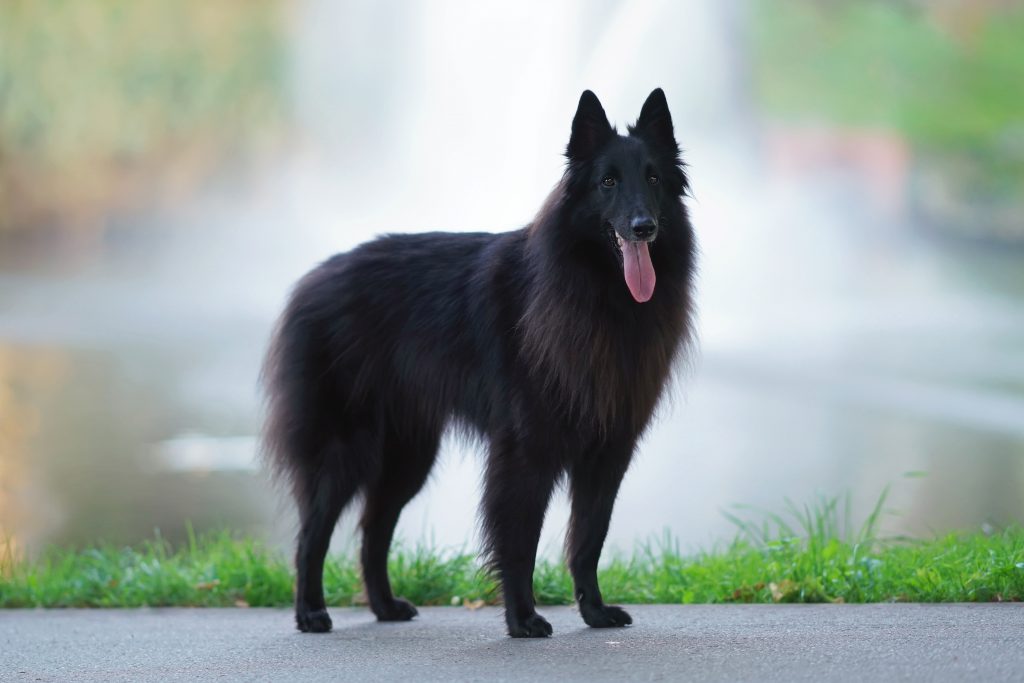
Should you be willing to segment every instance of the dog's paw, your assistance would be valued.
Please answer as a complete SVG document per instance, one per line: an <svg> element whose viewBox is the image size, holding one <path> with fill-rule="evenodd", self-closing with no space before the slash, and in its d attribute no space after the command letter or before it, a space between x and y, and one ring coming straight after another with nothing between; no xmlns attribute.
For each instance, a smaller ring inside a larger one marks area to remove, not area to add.
<svg viewBox="0 0 1024 683"><path fill-rule="evenodd" d="M332 627L332 622L325 608L317 610L300 610L296 612L296 625L299 631L309 633L325 633L331 631Z"/></svg>
<svg viewBox="0 0 1024 683"><path fill-rule="evenodd" d="M594 628L600 628L621 627L632 624L632 618L626 611L619 607L606 605L589 605L581 604L580 607L581 616L587 625Z"/></svg>
<svg viewBox="0 0 1024 683"><path fill-rule="evenodd" d="M377 617L378 621L386 622L405 621L409 621L419 614L417 610L410 602L400 598L396 598L381 606L374 607L373 611Z"/></svg>
<svg viewBox="0 0 1024 683"><path fill-rule="evenodd" d="M508 632L511 637L516 638L540 638L551 637L553 630L549 622L542 617L538 613L534 613L523 619L509 620L508 627Z"/></svg>

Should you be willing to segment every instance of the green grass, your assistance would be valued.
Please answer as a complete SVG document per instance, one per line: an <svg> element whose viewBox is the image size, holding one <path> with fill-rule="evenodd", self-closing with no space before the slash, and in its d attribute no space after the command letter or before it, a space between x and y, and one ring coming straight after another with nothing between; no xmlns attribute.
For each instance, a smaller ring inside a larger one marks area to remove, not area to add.
<svg viewBox="0 0 1024 683"><path fill-rule="evenodd" d="M924 540L878 540L876 530L882 501L861 529L850 529L849 516L836 499L823 499L811 507L789 506L785 514L762 514L760 523L733 517L741 533L728 546L685 556L670 539L639 546L631 556L612 557L601 573L602 588L608 602L645 603L964 601L1024 601L1024 529L1015 527L992 533L975 533ZM254 541L224 531L193 538L177 549L158 537L132 548L100 546L82 550L52 549L36 562L21 562L0 554L0 607L263 606L284 606L291 603L293 576L288 558ZM422 606L497 602L494 581L480 570L477 558L469 553L436 551L427 547L398 547L390 562L395 592ZM331 557L324 574L329 605L351 605L364 603L358 565L350 556ZM572 599L571 582L562 562L540 561L535 577L536 596L540 604L568 604Z"/></svg>

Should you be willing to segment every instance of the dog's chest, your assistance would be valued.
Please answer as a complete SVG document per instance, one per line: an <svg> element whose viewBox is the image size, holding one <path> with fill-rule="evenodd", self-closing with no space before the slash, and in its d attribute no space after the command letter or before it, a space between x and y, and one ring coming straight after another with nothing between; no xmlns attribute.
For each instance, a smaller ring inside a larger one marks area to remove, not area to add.
<svg viewBox="0 0 1024 683"><path fill-rule="evenodd" d="M556 325L556 319L548 318L544 326L525 338L523 358L545 400L556 412L570 414L584 422L605 425L623 420L639 430L645 425L658 401L667 382L680 340L679 335L644 320L634 320L629 324L592 315L568 324Z"/></svg>

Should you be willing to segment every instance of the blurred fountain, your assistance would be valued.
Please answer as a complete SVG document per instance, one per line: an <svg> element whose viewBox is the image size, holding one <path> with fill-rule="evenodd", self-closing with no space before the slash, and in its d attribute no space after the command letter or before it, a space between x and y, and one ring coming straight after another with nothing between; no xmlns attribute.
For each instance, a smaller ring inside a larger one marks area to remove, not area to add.
<svg viewBox="0 0 1024 683"><path fill-rule="evenodd" d="M798 501L851 490L857 511L866 511L886 484L898 483L889 504L903 511L891 530L920 533L1023 518L1024 332L1016 291L979 286L974 273L1020 265L1001 256L969 258L921 240L908 220L872 199L872 167L837 167L833 155L803 155L815 163L784 174L779 168L808 138L802 131L774 132L753 106L747 4L739 0L463 3L452 0L363 3L305 0L294 5L289 79L295 130L290 148L267 169L218 182L185 206L149 218L145 237L112 247L98 262L73 270L4 274L0 337L18 359L53 349L67 366L56 389L28 376L26 400L39 415L39 432L0 459L41 494L21 531L34 541L132 540L160 525L171 539L189 518L199 527L226 524L288 543L295 523L290 504L264 482L252 453L259 424L257 373L269 331L292 283L319 260L387 231L508 230L526 224L560 175L571 119L581 90L593 89L622 131L653 87L665 88L693 183L692 213L702 249L699 278L700 342L660 419L651 429L621 492L609 539L623 550L668 528L689 548L733 535L720 509L738 503L772 508L785 497ZM401 518L400 536L472 548L481 458L470 448L446 441L441 468ZM560 493L544 530L543 548L557 553L568 514ZM352 543L350 520L335 547Z"/></svg>

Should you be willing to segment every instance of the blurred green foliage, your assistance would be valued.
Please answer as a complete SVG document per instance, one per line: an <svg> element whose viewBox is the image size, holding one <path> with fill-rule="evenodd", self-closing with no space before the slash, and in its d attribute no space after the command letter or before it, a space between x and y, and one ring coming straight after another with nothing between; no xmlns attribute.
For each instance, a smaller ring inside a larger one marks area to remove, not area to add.
<svg viewBox="0 0 1024 683"><path fill-rule="evenodd" d="M271 143L284 117L284 47L287 9L283 0L96 0L88 3L69 0L7 0L0 5L0 232L66 223L82 227L101 219L107 211L136 201L158 188L171 193L189 188L230 155L256 150Z"/></svg>
<svg viewBox="0 0 1024 683"><path fill-rule="evenodd" d="M822 122L858 127L892 128L905 136L920 156L944 165L979 198L1019 198L1024 166L1024 4L987 1L942 3L879 0L828 3L800 0L783 4L760 0L754 4L754 77L759 103L773 117L792 123Z"/></svg>
<svg viewBox="0 0 1024 683"><path fill-rule="evenodd" d="M760 97L769 110L790 117L815 116L841 123L895 126L913 140L926 145L970 147L1000 135L1009 127L1024 124L1024 18L1024 8L986 12L970 30L945 25L925 12L890 2L824 3L800 1L782 6L764 1L757 4L756 32L759 58L754 60Z"/></svg>

